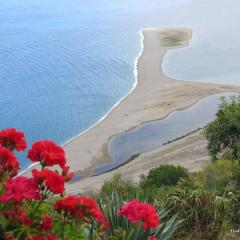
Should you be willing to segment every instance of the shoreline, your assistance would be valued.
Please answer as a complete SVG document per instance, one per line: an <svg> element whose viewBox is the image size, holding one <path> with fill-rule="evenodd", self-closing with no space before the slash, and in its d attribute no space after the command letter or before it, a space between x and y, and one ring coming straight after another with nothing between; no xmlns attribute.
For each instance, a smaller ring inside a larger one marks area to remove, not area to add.
<svg viewBox="0 0 240 240"><path fill-rule="evenodd" d="M105 117L100 120L88 129L66 142L64 147L70 167L76 176L83 174L84 177L89 177L95 167L99 166L105 163L111 162L111 159L107 152L107 144L112 136L128 130L133 127L145 122L164 118L173 111L187 108L201 99L212 94L226 92L240 92L240 87L207 83L203 83L177 80L165 76L161 68L162 61L167 51L174 49L188 46L192 33L192 29L180 28L163 29L152 28L148 29L143 29L139 32L142 37L141 41L142 47L141 51L135 59L135 66L134 73L136 77L136 82L130 92L109 110ZM79 189L84 187L83 181L87 184L87 179L71 184L67 187L67 192L71 189ZM98 178L104 180L105 178L102 173ZM131 165L131 162L125 165Z"/></svg>
<svg viewBox="0 0 240 240"><path fill-rule="evenodd" d="M143 33L143 29L138 32L138 33L140 36L140 47L141 45L140 51L136 58L134 60L134 71L133 69L134 75L134 79L135 79L134 83L132 87L127 93L125 96L124 96L107 111L98 121L93 124L88 128L82 132L71 138L61 145L63 147L73 141L78 137L84 134L88 131L96 126L102 121L106 118L107 118L110 113L123 101L136 89L138 82L138 75L137 66L138 60L142 54L143 48L144 47L143 43L144 37L142 31Z"/></svg>

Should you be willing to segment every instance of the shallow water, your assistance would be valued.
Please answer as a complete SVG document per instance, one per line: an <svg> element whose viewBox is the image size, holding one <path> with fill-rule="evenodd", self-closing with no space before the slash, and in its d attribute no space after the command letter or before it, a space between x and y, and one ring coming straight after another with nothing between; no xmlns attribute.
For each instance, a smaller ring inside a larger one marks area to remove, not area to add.
<svg viewBox="0 0 240 240"><path fill-rule="evenodd" d="M185 135L197 129L205 126L214 119L220 102L221 104L220 97L224 94L215 94L201 100L189 108L171 113L170 115L163 119L142 124L131 130L113 137L110 141L108 147L108 151L113 160L112 163L103 165L95 169L94 174L100 174L111 170L127 161L135 155L147 152L161 146L163 144ZM228 93L223 95L229 98L234 94L232 93Z"/></svg>
<svg viewBox="0 0 240 240"><path fill-rule="evenodd" d="M14 127L25 131L29 144L39 139L51 139L62 144L79 133L85 130L98 120L131 89L135 81L133 71L135 58L140 50L139 29L149 27L176 27L180 26L192 28L194 35L189 48L170 51L163 69L169 74L177 78L213 81L239 84L240 63L239 59L240 53L239 43L240 34L237 30L240 17L240 3L233 0L212 0L210 4L208 0L154 0L150 2L146 0L89 1L79 0L43 0L39 1L27 0L0 0L0 109L1 113L0 128ZM21 164L24 169L31 163L25 160L25 152L21 156ZM216 7L221 7L221 11L216 11Z"/></svg>

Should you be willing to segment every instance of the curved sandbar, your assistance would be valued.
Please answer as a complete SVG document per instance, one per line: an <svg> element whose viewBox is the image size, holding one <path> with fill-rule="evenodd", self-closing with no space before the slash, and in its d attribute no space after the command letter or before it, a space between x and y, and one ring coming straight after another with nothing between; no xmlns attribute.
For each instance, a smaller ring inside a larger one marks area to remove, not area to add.
<svg viewBox="0 0 240 240"><path fill-rule="evenodd" d="M192 32L190 29L180 28L174 29L147 29L142 31L143 39L143 48L142 53L137 62L137 77L138 83L133 92L129 95L101 122L73 140L64 146L67 156L69 165L76 175L90 176L95 168L112 160L107 151L108 141L112 136L128 130L142 123L162 118L172 112L179 109L183 109L190 106L195 103L200 99L209 95L221 92L240 91L239 87L223 85L189 82L172 79L164 75L161 68L162 61L167 51L173 48L183 47L187 46L191 38ZM163 162L178 162L191 169L199 169L202 165L204 161L208 160L204 141L197 131L193 137L197 144L197 148L191 147L191 152L187 149L193 144L192 139L189 141L190 136L178 143L168 145L168 150L164 150L166 154L160 153L162 148L156 149L154 154L141 155L141 156L118 170L128 176L132 176L136 177L150 168ZM111 176L115 171L95 177L88 178L68 185L67 192L80 192L88 190L92 190L100 187L104 180ZM178 155L171 154L174 152L172 148L176 147L179 143L184 145L177 149ZM158 156L169 156L164 160ZM193 159L202 159L198 161ZM180 156L184 157L181 160Z"/></svg>

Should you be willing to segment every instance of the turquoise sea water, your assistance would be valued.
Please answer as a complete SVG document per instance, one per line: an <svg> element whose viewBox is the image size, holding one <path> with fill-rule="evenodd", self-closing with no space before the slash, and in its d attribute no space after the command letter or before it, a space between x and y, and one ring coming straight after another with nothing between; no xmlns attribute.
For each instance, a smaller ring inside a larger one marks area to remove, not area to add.
<svg viewBox="0 0 240 240"><path fill-rule="evenodd" d="M40 139L51 139L61 144L88 128L97 121L132 88L135 80L133 72L134 61L140 50L139 29L149 27L175 27L180 26L192 28L194 35L189 48L174 50L169 53L163 66L167 74L180 79L198 80L240 84L240 62L240 50L238 46L240 38L238 30L240 2L232 0L221 1L187 0L130 0L102 1L92 0L88 1L78 0L43 0L39 1L27 0L0 0L0 128L15 127L24 131L30 145L34 141ZM29 163L22 154L22 168L27 167Z"/></svg>

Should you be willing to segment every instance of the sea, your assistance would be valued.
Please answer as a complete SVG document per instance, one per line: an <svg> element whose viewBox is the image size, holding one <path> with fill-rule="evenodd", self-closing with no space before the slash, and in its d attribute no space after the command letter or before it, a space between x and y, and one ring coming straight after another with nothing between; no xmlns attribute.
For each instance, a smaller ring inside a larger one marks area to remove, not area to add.
<svg viewBox="0 0 240 240"><path fill-rule="evenodd" d="M131 91L136 82L134 71L136 58L142 49L139 31L145 28L156 27L160 28L179 27L191 28L194 32L189 47L169 51L166 56L162 65L164 73L175 79L240 85L240 26L240 2L236 0L117 0L110 1L104 0L9 0L0 2L0 129L13 127L25 132L29 148L34 141L41 139L50 139L62 145L79 134L85 131L105 116L109 111L113 107ZM25 152L19 155L22 169L26 169L30 165Z"/></svg>

